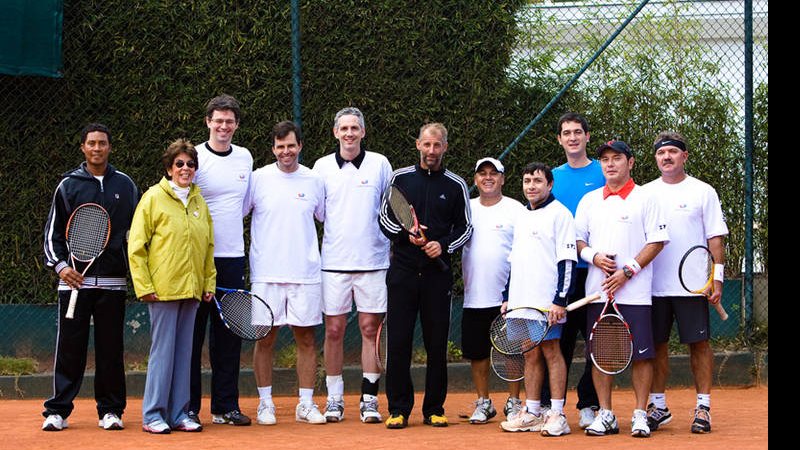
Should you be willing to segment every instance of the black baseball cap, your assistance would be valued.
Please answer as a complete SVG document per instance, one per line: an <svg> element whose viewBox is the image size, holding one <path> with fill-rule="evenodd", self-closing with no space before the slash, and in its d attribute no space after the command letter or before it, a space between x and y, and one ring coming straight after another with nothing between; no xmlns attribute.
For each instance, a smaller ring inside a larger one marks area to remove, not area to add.
<svg viewBox="0 0 800 450"><path fill-rule="evenodd" d="M602 144L598 147L596 151L597 157L600 157L602 153L606 150L611 150L616 152L625 154L628 158L633 157L632 151L628 145L624 141L618 140L612 140Z"/></svg>

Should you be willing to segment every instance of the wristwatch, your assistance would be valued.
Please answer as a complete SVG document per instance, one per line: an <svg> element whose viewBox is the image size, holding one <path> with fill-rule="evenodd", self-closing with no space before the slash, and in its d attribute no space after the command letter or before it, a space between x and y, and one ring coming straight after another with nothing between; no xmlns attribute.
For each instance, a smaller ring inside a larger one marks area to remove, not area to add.
<svg viewBox="0 0 800 450"><path fill-rule="evenodd" d="M629 280L634 274L633 270L629 267L627 266L623 266L622 270L627 279L628 278Z"/></svg>
<svg viewBox="0 0 800 450"><path fill-rule="evenodd" d="M623 266L622 269L622 273L626 274L625 275L625 278L630 279L633 275L633 270L631 270L631 268L627 266Z"/></svg>

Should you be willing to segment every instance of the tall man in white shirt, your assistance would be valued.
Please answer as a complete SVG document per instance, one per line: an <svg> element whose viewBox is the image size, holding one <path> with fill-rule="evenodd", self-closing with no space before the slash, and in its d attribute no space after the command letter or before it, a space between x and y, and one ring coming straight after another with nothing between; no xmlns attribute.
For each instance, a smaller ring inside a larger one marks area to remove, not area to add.
<svg viewBox="0 0 800 450"><path fill-rule="evenodd" d="M264 425L276 424L275 407L272 399L273 353L278 327L286 325L291 326L297 349L297 370L299 390L299 402L296 408L295 421L316 424L325 424L326 420L313 400L316 370L316 354L314 328L322 323L322 308L320 266L320 256L314 219L321 222L325 220L325 197L324 182L319 175L297 161L303 145L301 129L291 121L281 121L272 129L273 153L277 161L255 171L252 175L248 202L245 206L245 212L252 211L250 256L251 290L267 301L274 315L274 329L263 339L256 342L253 357L254 373L260 401L257 413L257 423ZM254 311L254 321L259 317L258 311Z"/></svg>
<svg viewBox="0 0 800 450"><path fill-rule="evenodd" d="M509 256L514 235L514 222L519 214L524 213L525 209L520 202L502 194L505 177L503 164L495 158L486 157L476 161L474 182L480 196L470 200L473 230L472 236L462 250L462 271L464 282L464 298L462 320L462 349L463 357L470 360L472 377L478 397L469 420L471 424L484 424L497 414L489 395L490 348L489 331L491 323L499 313L504 298L510 270ZM509 383L509 398L506 403L506 415L521 408L520 382Z"/></svg>
<svg viewBox="0 0 800 450"><path fill-rule="evenodd" d="M604 187L586 194L579 203L576 215L577 244L580 257L590 264L586 285L586 293L602 291L603 300L612 294L621 313L629 325L634 339L632 379L635 397L635 408L633 412L631 434L635 437L650 437L645 408L653 374L652 359L655 355L651 323L651 294L652 268L649 264L669 240L665 220L657 202L646 190L634 183L631 174L634 164L634 157L628 145L621 141L610 141L599 146L596 152L607 183ZM611 396L613 376L605 374L593 367L593 382L598 395L600 410L591 425L585 429L586 435L599 436L619 433L619 428L612 407ZM603 301L587 305L587 330L591 328L603 310Z"/></svg>
<svg viewBox="0 0 800 450"><path fill-rule="evenodd" d="M312 169L325 180L325 207L326 213L322 246L322 291L325 319L325 334L324 353L328 394L325 415L328 422L338 422L344 419L343 345L348 316L354 302L358 312L358 323L362 338L361 361L363 376L361 385L360 418L363 423L379 423L383 420L378 410L378 394L380 371L375 355L375 341L377 330L386 311L387 294L385 279L389 261L389 240L382 234L378 225L378 216L382 194L388 185L392 172L391 166L386 156L365 150L362 141L366 134L364 115L357 107L347 107L337 112L334 118L333 133L339 144L335 152L317 160Z"/></svg>
<svg viewBox="0 0 800 450"><path fill-rule="evenodd" d="M216 286L232 289L244 289L245 264L242 207L247 191L253 164L253 159L248 149L231 143L240 122L241 110L238 101L230 95L224 94L213 98L207 103L205 122L209 130L209 140L196 146L199 165L194 181L201 189L202 195L208 205L214 223L214 257L217 270ZM250 425L251 419L240 412L238 386L241 348L241 339L230 331L223 323L214 304L202 301L196 314L192 348L189 415L195 422L200 423L199 414L201 408L202 388L201 355L209 321L209 355L212 373L211 380L211 411L214 424Z"/></svg>
<svg viewBox="0 0 800 450"><path fill-rule="evenodd" d="M668 344L673 322L677 322L680 342L688 345L697 398L691 430L694 434L711 432L710 399L713 365L713 351L709 343L710 334L709 309L705 297L686 292L679 282L678 267L683 254L694 245L706 245L716 260L713 291L707 300L714 304L721 300L724 266L724 238L728 233L719 198L713 187L687 174L684 168L689 156L686 140L679 132L661 132L654 142L655 159L662 176L643 186L654 195L665 213L670 232L671 243L653 260L653 328L656 351L653 380L648 407L648 423L653 431L670 422L672 416L666 404L665 389L669 373Z"/></svg>

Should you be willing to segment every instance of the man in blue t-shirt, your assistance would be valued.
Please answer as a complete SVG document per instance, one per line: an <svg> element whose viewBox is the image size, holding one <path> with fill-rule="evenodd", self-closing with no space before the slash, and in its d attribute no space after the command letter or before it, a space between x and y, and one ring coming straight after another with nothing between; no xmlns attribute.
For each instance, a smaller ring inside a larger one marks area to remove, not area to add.
<svg viewBox="0 0 800 450"><path fill-rule="evenodd" d="M604 186L605 180L599 162L587 156L586 147L590 138L588 123L584 117L574 112L567 112L559 118L557 129L557 138L565 153L568 162L552 170L554 180L552 192L556 199L567 207L574 216L579 202L586 193ZM580 412L579 426L584 429L591 424L599 405L591 374L591 363L587 360L577 387L578 397L577 408ZM578 332L586 339L586 308L579 308L568 314L566 323L563 329L560 344L568 373L571 364ZM588 264L579 258L577 265L574 295L567 300L570 303L585 296L585 283L588 271ZM546 376L541 397L543 407L550 404L550 391Z"/></svg>

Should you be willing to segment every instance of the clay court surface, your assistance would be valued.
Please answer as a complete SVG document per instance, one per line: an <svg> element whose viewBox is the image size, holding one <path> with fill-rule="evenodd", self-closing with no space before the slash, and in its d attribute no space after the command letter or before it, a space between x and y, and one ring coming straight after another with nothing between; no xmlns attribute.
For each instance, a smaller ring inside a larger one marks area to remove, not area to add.
<svg viewBox="0 0 800 450"><path fill-rule="evenodd" d="M422 424L420 408L422 400L419 394L407 429L388 430L381 424L363 424L357 419L358 395L346 395L345 421L336 424L314 425L295 423L294 418L295 397L276 397L278 424L273 426L234 427L229 425L212 425L207 410L200 412L206 429L200 433L173 433L169 435L152 435L141 431L141 398L129 398L127 412L123 418L126 428L120 431L106 431L97 427L97 417L93 400L81 398L76 403L76 409L69 418L69 428L60 432L44 432L40 429L42 421L42 399L0 401L4 419L0 424L0 447L11 450L34 449L191 449L195 450L232 448L375 449L435 448L439 449L500 448L521 448L545 445L549 448L680 449L768 449L768 387L724 387L712 391L713 432L707 435L695 435L688 431L695 400L693 389L674 389L668 391L669 405L674 417L673 421L647 439L637 439L630 436L630 416L633 406L633 393L629 390L614 391L614 409L620 423L620 435L588 438L577 426L577 413L574 409L575 392L571 391L567 397L571 405L567 413L573 433L567 436L546 438L534 433L507 433L499 428L502 412L487 425L472 425L456 416L475 398L473 393L449 393L445 407L451 425L446 428L432 428ZM241 402L242 411L254 418L258 402L256 398L243 398ZM493 400L501 405L506 396L495 393ZM381 397L382 414L386 414L386 397ZM318 394L314 399L324 407L324 397ZM204 398L204 409L209 404Z"/></svg>

